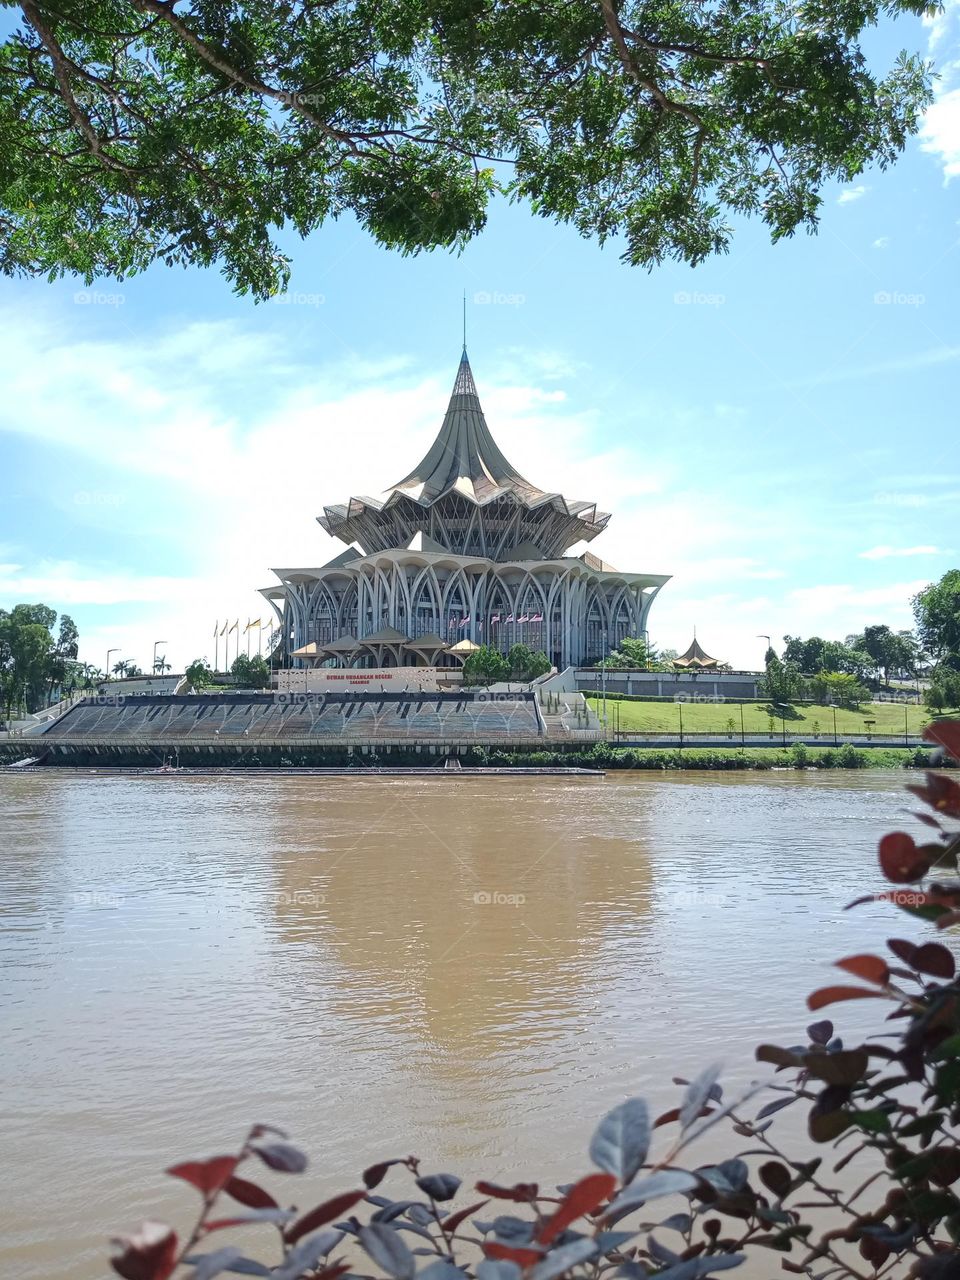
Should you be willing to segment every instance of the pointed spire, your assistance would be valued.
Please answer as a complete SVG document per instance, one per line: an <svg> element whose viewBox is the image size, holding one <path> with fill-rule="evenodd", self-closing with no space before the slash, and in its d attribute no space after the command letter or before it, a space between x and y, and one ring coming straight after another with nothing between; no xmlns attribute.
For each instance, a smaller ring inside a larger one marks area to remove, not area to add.
<svg viewBox="0 0 960 1280"><path fill-rule="evenodd" d="M456 490L475 500L485 500L501 488L512 488L529 501L546 496L513 468L497 446L486 423L465 347L460 361L444 421L432 446L416 468L390 489L404 491L420 499L432 499L449 490Z"/></svg>

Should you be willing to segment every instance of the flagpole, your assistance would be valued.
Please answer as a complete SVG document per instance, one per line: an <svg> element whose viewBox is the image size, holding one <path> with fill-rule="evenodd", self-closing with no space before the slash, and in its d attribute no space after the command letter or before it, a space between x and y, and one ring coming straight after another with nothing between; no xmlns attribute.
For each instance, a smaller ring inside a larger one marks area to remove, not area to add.
<svg viewBox="0 0 960 1280"><path fill-rule="evenodd" d="M251 620L248 619L248 623L246 628L247 636L247 656L249 661L250 656L250 652L251 642L250 632Z"/></svg>
<svg viewBox="0 0 960 1280"><path fill-rule="evenodd" d="M219 619L215 624L215 657L214 672L216 673L218 669L219 643Z"/></svg>

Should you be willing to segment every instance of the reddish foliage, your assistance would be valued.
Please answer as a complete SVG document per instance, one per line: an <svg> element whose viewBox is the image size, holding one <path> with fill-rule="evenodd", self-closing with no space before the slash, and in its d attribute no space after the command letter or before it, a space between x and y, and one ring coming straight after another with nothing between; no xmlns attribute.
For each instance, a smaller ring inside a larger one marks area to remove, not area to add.
<svg viewBox="0 0 960 1280"><path fill-rule="evenodd" d="M475 1189L484 1195L497 1199L509 1200L518 1203L531 1203L537 1199L539 1188L537 1183L519 1183L511 1187L506 1187L485 1181L475 1183Z"/></svg>
<svg viewBox="0 0 960 1280"><path fill-rule="evenodd" d="M487 1200L483 1200L472 1205L442 1220L441 1224L441 1228L445 1234L449 1235L453 1233L459 1225L473 1214L490 1202Z"/></svg>
<svg viewBox="0 0 960 1280"><path fill-rule="evenodd" d="M960 720L945 720L928 725L924 731L923 736L926 740L935 742L942 746L956 761L960 762Z"/></svg>
<svg viewBox="0 0 960 1280"><path fill-rule="evenodd" d="M354 1190L333 1197L322 1203L292 1224L286 1232L286 1240L290 1243L294 1243L304 1235L342 1216L366 1197L366 1190Z"/></svg>
<svg viewBox="0 0 960 1280"><path fill-rule="evenodd" d="M933 809L951 817L960 818L960 784L944 775L930 772L926 772L924 784L909 784L907 789L920 798Z"/></svg>
<svg viewBox="0 0 960 1280"><path fill-rule="evenodd" d="M574 1185L551 1217L542 1226L537 1237L540 1243L548 1244L574 1221L580 1217L593 1212L598 1206L609 1198L617 1185L617 1179L612 1175L605 1172L586 1176Z"/></svg>
<svg viewBox="0 0 960 1280"><path fill-rule="evenodd" d="M204 1161L194 1161L184 1162L170 1167L165 1171L168 1175L179 1178L189 1183L199 1190L204 1197L208 1199L222 1190L231 1178L238 1163L237 1156L217 1156Z"/></svg>
<svg viewBox="0 0 960 1280"><path fill-rule="evenodd" d="M653 1126L655 1128L678 1120L682 1109L678 1107L669 1110L663 1113L654 1121ZM713 1114L715 1108L705 1106L701 1110L696 1118L700 1118Z"/></svg>
<svg viewBox="0 0 960 1280"><path fill-rule="evenodd" d="M809 1008L814 1011L830 1004L848 1000L864 998L883 998L883 992L857 987L839 985L822 988L812 993L808 998L807 1003Z"/></svg>
<svg viewBox="0 0 960 1280"><path fill-rule="evenodd" d="M512 1261L524 1269L539 1262L543 1257L542 1253L536 1250L509 1246L492 1241L483 1243L483 1252L487 1258L498 1260Z"/></svg>
<svg viewBox="0 0 960 1280"><path fill-rule="evenodd" d="M172 1273L176 1264L178 1242L176 1234L166 1224L146 1220L131 1236L116 1238L112 1243L118 1251L111 1260L112 1269L126 1280L166 1280Z"/></svg>
<svg viewBox="0 0 960 1280"><path fill-rule="evenodd" d="M950 951L944 946L934 943L929 943L915 949L912 961L913 967L925 974L946 979L951 979L956 971L955 961Z"/></svg>
<svg viewBox="0 0 960 1280"><path fill-rule="evenodd" d="M240 1203L250 1208L258 1209L263 1208L279 1208L278 1203L270 1194L252 1182L233 1176L225 1184L223 1188L224 1192Z"/></svg>
<svg viewBox="0 0 960 1280"><path fill-rule="evenodd" d="M404 1162L399 1159L394 1159L377 1163L364 1170L362 1177L365 1187L369 1190L374 1189L381 1181L391 1167L396 1164Z"/></svg>
<svg viewBox="0 0 960 1280"><path fill-rule="evenodd" d="M908 883L921 879L927 872L931 865L928 856L918 849L913 839L907 833L895 832L882 837L879 847L879 859L881 868L887 879L895 883Z"/></svg>
<svg viewBox="0 0 960 1280"><path fill-rule="evenodd" d="M879 985L886 985L889 979L889 970L887 964L879 957L867 954L857 954L835 962L836 967L843 969L864 980Z"/></svg>

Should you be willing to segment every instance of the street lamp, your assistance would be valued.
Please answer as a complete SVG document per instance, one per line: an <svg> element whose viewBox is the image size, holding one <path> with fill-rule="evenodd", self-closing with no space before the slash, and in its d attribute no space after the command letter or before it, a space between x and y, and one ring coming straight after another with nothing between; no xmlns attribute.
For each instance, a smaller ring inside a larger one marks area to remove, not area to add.
<svg viewBox="0 0 960 1280"><path fill-rule="evenodd" d="M105 673L105 678L108 682L110 678L110 657L113 652L118 652L120 651L119 647L108 649L107 653Z"/></svg>
<svg viewBox="0 0 960 1280"><path fill-rule="evenodd" d="M155 675L157 671L157 645L169 643L164 640L155 640L153 644L153 665L152 670Z"/></svg>

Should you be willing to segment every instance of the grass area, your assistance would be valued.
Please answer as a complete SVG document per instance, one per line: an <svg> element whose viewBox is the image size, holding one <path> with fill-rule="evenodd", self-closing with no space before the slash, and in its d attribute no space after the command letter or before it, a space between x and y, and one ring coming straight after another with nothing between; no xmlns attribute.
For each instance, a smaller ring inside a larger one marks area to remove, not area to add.
<svg viewBox="0 0 960 1280"><path fill-rule="evenodd" d="M767 703L658 702L607 698L607 723L611 730L619 726L620 732L677 733L680 727L681 706L684 733L730 733L739 738L743 708L743 727L748 735L770 733L770 712ZM867 720L875 721L868 729L874 735L903 734L905 723L910 734L918 735L933 716L925 706L905 703L880 702L863 704L858 711L836 708L836 730L839 735L862 735L868 732ZM834 708L798 704L786 718L786 733L832 737L834 730ZM600 715L602 699L590 694L586 698ZM781 719L775 716L773 732L781 733Z"/></svg>

